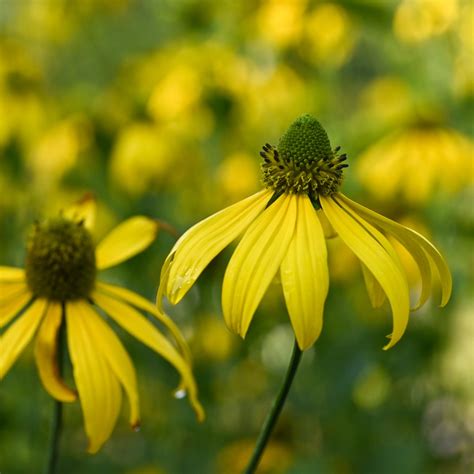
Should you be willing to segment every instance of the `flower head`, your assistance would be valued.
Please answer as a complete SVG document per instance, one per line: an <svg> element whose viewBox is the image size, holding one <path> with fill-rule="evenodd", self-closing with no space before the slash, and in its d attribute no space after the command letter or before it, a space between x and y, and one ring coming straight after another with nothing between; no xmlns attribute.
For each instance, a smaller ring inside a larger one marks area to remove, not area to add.
<svg viewBox="0 0 474 474"><path fill-rule="evenodd" d="M0 329L8 325L0 338L0 380L5 376L35 334L35 357L40 377L44 387L51 396L62 402L74 402L78 397L82 407L86 432L89 439L89 452L95 453L110 436L120 411L122 386L129 400L131 426L137 428L140 422L138 389L134 365L122 343L97 310L100 309L133 336L163 357L177 369L182 378L182 387L186 389L198 417L202 419L203 413L197 398L196 386L190 369L188 348L178 328L151 303L141 296L126 289L96 281L96 272L117 264L139 253L152 243L159 229L159 223L144 216L132 217L118 226L95 247L90 231L95 211L95 204L89 196L59 216L34 225L28 241L25 269L0 266ZM59 329L64 322L67 328L67 340L77 392L66 385L59 372L57 358ZM143 311L154 315L173 335L178 348L139 312Z"/></svg>
<svg viewBox="0 0 474 474"><path fill-rule="evenodd" d="M223 281L222 304L224 319L231 330L244 338L256 310L271 281L279 270L287 308L299 347L303 350L309 348L319 336L322 328L324 305L329 285L325 236L326 221L360 260L370 300L374 306L380 306L387 297L391 307L393 319L393 330L386 348L390 348L402 337L408 322L410 306L407 278L398 256L387 235L395 238L412 255L420 270L422 285L416 308L425 303L431 293L433 273L437 273L442 283L441 305L447 304L451 291L451 276L445 261L436 248L421 235L356 203L339 192L347 156L338 154L339 148L332 149L326 133L318 121L305 114L294 122L276 147L266 144L261 154L265 189L207 218L188 230L174 246L164 265L158 295L159 304L163 294L175 305L180 301L213 258L234 240L243 235L228 264Z"/></svg>

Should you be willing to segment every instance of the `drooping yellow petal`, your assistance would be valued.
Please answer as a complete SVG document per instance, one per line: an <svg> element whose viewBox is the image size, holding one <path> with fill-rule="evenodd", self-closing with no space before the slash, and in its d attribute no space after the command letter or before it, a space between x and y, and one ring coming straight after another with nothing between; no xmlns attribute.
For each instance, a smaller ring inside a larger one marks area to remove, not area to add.
<svg viewBox="0 0 474 474"><path fill-rule="evenodd" d="M96 214L97 204L94 196L90 193L86 193L81 199L66 209L63 214L67 219L73 220L77 222L83 222L85 227L90 230L94 228Z"/></svg>
<svg viewBox="0 0 474 474"><path fill-rule="evenodd" d="M273 203L251 224L234 252L225 272L222 294L222 306L225 321L230 329L241 336L245 336L254 313L270 283L277 271L285 255L294 232L296 217L296 196L284 194Z"/></svg>
<svg viewBox="0 0 474 474"><path fill-rule="evenodd" d="M145 250L155 239L159 229L159 222L143 216L135 216L123 222L113 229L98 245L96 249L96 264L98 269L104 269L118 264Z"/></svg>
<svg viewBox="0 0 474 474"><path fill-rule="evenodd" d="M121 389L116 377L102 353L101 349L96 345L94 336L84 322L83 301L68 302L66 310L68 343L73 369L73 374L78 391L84 419L85 429L89 441L88 452L93 453L97 452L110 435L115 425L121 405Z"/></svg>
<svg viewBox="0 0 474 474"><path fill-rule="evenodd" d="M177 369L181 376L189 394L190 401L199 420L204 419L204 412L197 398L197 388L190 367L185 360L171 344L158 330L155 326L132 307L125 303L98 291L95 291L92 296L95 303L100 307L114 320L133 336L159 354L169 362Z"/></svg>
<svg viewBox="0 0 474 474"><path fill-rule="evenodd" d="M343 209L330 197L319 197L323 210L336 231L346 244L368 268L382 287L391 305L393 318L393 330L390 342L383 349L387 349L393 346L402 336L407 326L409 314L409 298L408 285L405 277L400 268L399 264L393 260L382 245L358 222Z"/></svg>
<svg viewBox="0 0 474 474"><path fill-rule="evenodd" d="M415 309L421 306L427 299L431 291L431 286L432 274L429 261L430 259L438 273L440 279L442 292L441 302L441 306L446 305L450 297L452 289L452 280L448 265L440 253L427 239L417 232L379 214L351 200L342 194L338 194L337 199L343 200L344 202L375 225L392 235L401 243L412 256L419 267L422 281L422 290L417 304Z"/></svg>
<svg viewBox="0 0 474 474"><path fill-rule="evenodd" d="M26 306L33 296L25 289L25 291L9 298L8 300L0 302L0 328L5 326Z"/></svg>
<svg viewBox="0 0 474 474"><path fill-rule="evenodd" d="M171 333L175 339L177 344L187 361L191 361L191 356L189 348L181 332L172 319L153 304L138 294L125 288L100 282L96 282L96 287L99 291L116 297L126 302L135 307L145 311L151 314L159 320Z"/></svg>
<svg viewBox="0 0 474 474"><path fill-rule="evenodd" d="M0 304L6 303L12 298L16 298L16 297L29 291L27 286L25 282L18 282L14 283L0 283Z"/></svg>
<svg viewBox="0 0 474 474"><path fill-rule="evenodd" d="M57 357L58 357L58 331L62 323L62 308L60 303L56 302L50 302L38 332L35 343L35 357L41 381L47 392L53 397L63 402L71 402L76 400L76 393L65 384L59 373Z"/></svg>
<svg viewBox="0 0 474 474"><path fill-rule="evenodd" d="M297 215L295 231L281 264L281 278L286 304L299 347L304 350L310 347L319 336L322 328L324 305L329 286L326 243L322 226L310 200L306 195L297 196Z"/></svg>
<svg viewBox="0 0 474 474"><path fill-rule="evenodd" d="M88 327L88 332L93 338L92 344L99 348L118 379L123 386L127 394L130 405L130 423L133 428L139 427L139 401L135 369L129 356L119 339L113 331L87 302L81 302L80 305L84 324Z"/></svg>
<svg viewBox="0 0 474 474"><path fill-rule="evenodd" d="M42 318L47 306L47 301L43 299L37 299L32 304L19 319L10 326L5 333L0 336L0 380L4 377L33 336Z"/></svg>
<svg viewBox="0 0 474 474"><path fill-rule="evenodd" d="M212 259L243 232L265 207L272 195L272 191L264 190L249 197L211 216L192 227L179 239L171 251L168 259L169 267L168 278L160 283L166 284L165 293L171 303L176 304L182 299Z"/></svg>
<svg viewBox="0 0 474 474"><path fill-rule="evenodd" d="M373 308L378 308L384 303L385 299L385 294L382 288L377 280L366 266L360 261L364 280L365 284L369 297L370 302Z"/></svg>
<svg viewBox="0 0 474 474"><path fill-rule="evenodd" d="M0 266L0 282L24 282L26 278L24 269L20 268L12 267Z"/></svg>

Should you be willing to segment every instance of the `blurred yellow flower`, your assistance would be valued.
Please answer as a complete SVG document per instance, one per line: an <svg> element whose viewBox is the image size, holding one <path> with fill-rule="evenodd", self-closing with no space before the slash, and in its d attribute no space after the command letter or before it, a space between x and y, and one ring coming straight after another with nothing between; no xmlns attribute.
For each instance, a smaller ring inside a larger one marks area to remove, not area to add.
<svg viewBox="0 0 474 474"><path fill-rule="evenodd" d="M59 216L35 226L28 242L25 270L11 267L0 267L0 327L9 326L0 337L0 380L5 376L35 334L35 358L43 386L50 395L61 402L71 402L77 399L77 393L67 386L59 373L57 358L60 327L66 323L69 354L72 362L74 378L83 412L86 433L89 440L88 452L96 453L112 432L121 409L122 385L130 404L130 423L135 429L140 424L139 400L135 370L132 361L119 339L106 323L98 311L102 311L133 336L159 354L178 370L182 378L182 384L189 392L191 402L199 419L203 418L203 411L197 399L197 390L189 364L188 348L178 329L171 320L157 311L155 306L139 295L124 288L96 281L96 271L112 267L143 251L155 239L159 226L157 222L142 216L133 217L120 224L95 247L89 231L95 215L95 203L88 197ZM138 310L152 314L170 331L178 344L179 350L150 322Z"/></svg>
<svg viewBox="0 0 474 474"><path fill-rule="evenodd" d="M246 154L242 153L236 153L227 157L217 168L217 183L227 200L234 201L254 192L258 189L259 179L259 169L253 158Z"/></svg>
<svg viewBox="0 0 474 474"><path fill-rule="evenodd" d="M88 124L79 119L66 119L56 124L49 129L33 144L27 160L29 168L38 186L43 189L48 187L49 184L57 182L64 174L76 165L79 154L83 149L87 147L90 141L90 130Z"/></svg>
<svg viewBox="0 0 474 474"><path fill-rule="evenodd" d="M265 0L259 10L256 17L257 27L258 33L266 40L276 47L283 48L296 42L300 37L303 23L303 19L307 1L305 0Z"/></svg>
<svg viewBox="0 0 474 474"><path fill-rule="evenodd" d="M341 6L334 3L323 3L318 5L310 12L305 15L304 25L305 35L305 45L304 50L305 56L311 59L317 64L332 66L339 66L346 62L354 46L356 39L356 32L345 9Z"/></svg>
<svg viewBox="0 0 474 474"><path fill-rule="evenodd" d="M474 3L468 2L463 7L459 16L459 20L456 26L455 30L457 34L458 45L458 49L454 67L454 88L457 93L461 95L474 95L474 62L472 59L474 56L474 36L473 32L474 24Z"/></svg>
<svg viewBox="0 0 474 474"><path fill-rule="evenodd" d="M412 108L412 102L407 84L401 78L394 76L383 76L377 78L368 84L366 88L362 91L359 109L367 122L378 126L382 125L399 123L407 118Z"/></svg>
<svg viewBox="0 0 474 474"><path fill-rule="evenodd" d="M473 168L474 144L470 139L453 130L434 125L424 125L411 127L383 138L367 149L360 157L357 163L357 170L359 179L378 199L387 200L397 197L401 197L411 204L421 204L426 202L434 192L441 191L448 194L455 193L474 181Z"/></svg>
<svg viewBox="0 0 474 474"><path fill-rule="evenodd" d="M185 295L212 259L240 235L244 234L229 263L223 280L222 301L224 320L233 332L245 337L254 314L275 274L279 270L286 304L300 350L308 349L319 337L322 327L324 305L329 285L325 236L316 208L320 207L333 229L363 264L364 274L371 302L375 306L382 305L386 295L391 305L393 318L393 331L386 349L392 347L402 336L407 326L410 308L408 283L398 255L384 234L392 235L409 251L419 266L422 279L422 289L416 309L425 303L431 291L433 272L435 268L442 283L441 305L446 305L451 293L451 275L444 259L435 247L421 235L354 202L339 192L346 156L337 154L339 148L332 150L326 133L319 123L309 115L304 115L295 121L281 139L277 149L267 144L261 153L263 177L265 189L205 219L187 231L174 246L164 264L157 297L159 308L164 295L173 304L177 304Z"/></svg>
<svg viewBox="0 0 474 474"><path fill-rule="evenodd" d="M403 41L410 43L417 43L443 33L451 27L457 18L459 13L459 7L458 0L402 0L397 9L394 19L394 30L397 37Z"/></svg>

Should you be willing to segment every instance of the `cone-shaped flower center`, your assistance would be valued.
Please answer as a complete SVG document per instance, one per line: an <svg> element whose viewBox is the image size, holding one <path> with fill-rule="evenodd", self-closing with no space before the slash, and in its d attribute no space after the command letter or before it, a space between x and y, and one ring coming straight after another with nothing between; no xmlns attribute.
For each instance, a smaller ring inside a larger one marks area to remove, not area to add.
<svg viewBox="0 0 474 474"><path fill-rule="evenodd" d="M36 225L30 234L27 246L26 267L26 276L28 285L33 294L39 297L60 301L74 300L88 297L93 288L96 274L95 250L91 235L82 223L75 222L62 217L58 217Z"/></svg>
<svg viewBox="0 0 474 474"><path fill-rule="evenodd" d="M345 154L336 155L340 148L332 149L326 132L318 121L309 115L303 115L296 120L281 138L276 149L267 143L260 154L263 158L262 167L264 184L278 193L308 194L313 200L317 200L319 194L325 196L335 193L338 189L342 182L342 170L349 165L343 163L347 158Z"/></svg>

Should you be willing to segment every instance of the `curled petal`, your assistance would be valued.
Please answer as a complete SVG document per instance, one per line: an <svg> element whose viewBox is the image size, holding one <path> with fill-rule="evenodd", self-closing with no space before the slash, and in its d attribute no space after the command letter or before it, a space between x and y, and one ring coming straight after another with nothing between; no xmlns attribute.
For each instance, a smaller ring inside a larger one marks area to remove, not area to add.
<svg viewBox="0 0 474 474"><path fill-rule="evenodd" d="M346 196L339 194L336 199L343 201L349 206L372 223L391 235L400 242L413 257L419 268L422 281L422 288L418 303L415 308L419 307L427 300L432 289L432 274L430 262L436 269L440 279L442 292L441 299L441 306L445 306L450 298L452 287L452 278L447 264L440 252L422 235L375 212L347 198Z"/></svg>
<svg viewBox="0 0 474 474"><path fill-rule="evenodd" d="M387 349L393 346L402 336L407 326L409 314L409 294L407 282L398 262L394 260L383 245L362 225L343 209L338 204L332 197L321 197L320 200L323 210L336 231L346 244L368 268L383 289L391 305L393 317L393 331L390 342L383 349Z"/></svg>
<svg viewBox="0 0 474 474"><path fill-rule="evenodd" d="M59 373L57 360L58 344L58 331L62 322L62 308L60 303L54 302L50 302L44 318L39 329L35 344L35 357L41 381L47 392L53 397L63 402L73 402L76 398L76 393L68 387L67 387Z"/></svg>

